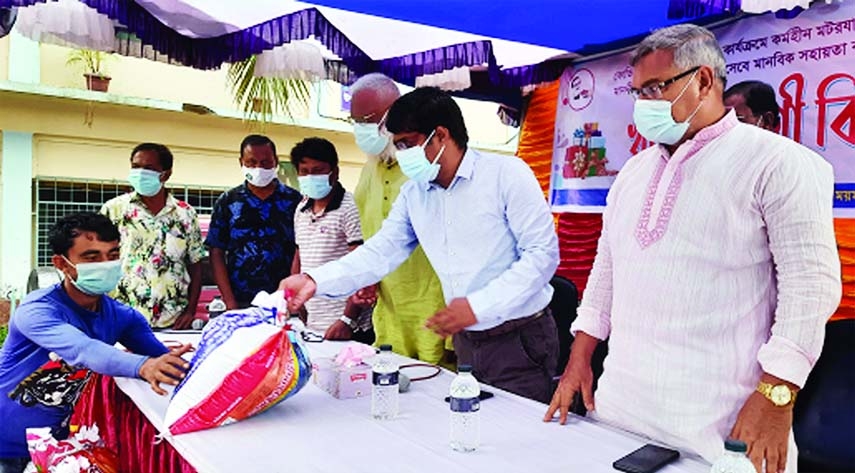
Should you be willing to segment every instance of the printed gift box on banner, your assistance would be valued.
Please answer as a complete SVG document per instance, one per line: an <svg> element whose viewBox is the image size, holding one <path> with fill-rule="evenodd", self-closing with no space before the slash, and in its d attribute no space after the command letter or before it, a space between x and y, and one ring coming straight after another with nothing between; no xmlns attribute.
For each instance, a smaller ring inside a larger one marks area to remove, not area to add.
<svg viewBox="0 0 855 473"><path fill-rule="evenodd" d="M372 367L363 361L375 355L374 349L368 346L356 343L350 343L334 358L317 358L313 364L313 380L316 385L338 399L352 399L370 394L372 383Z"/></svg>

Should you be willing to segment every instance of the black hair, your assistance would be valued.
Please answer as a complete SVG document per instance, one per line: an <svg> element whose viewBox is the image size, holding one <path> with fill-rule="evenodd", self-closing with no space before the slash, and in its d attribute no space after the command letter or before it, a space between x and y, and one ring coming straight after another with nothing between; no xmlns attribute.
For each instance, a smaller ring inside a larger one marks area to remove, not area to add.
<svg viewBox="0 0 855 473"><path fill-rule="evenodd" d="M449 94L435 87L423 87L414 90L402 96L395 101L388 112L385 126L388 131L394 134L410 132L416 132L427 135L439 126L447 128L453 141L461 148L465 148L469 138L460 108Z"/></svg>
<svg viewBox="0 0 855 473"><path fill-rule="evenodd" d="M139 152L153 152L157 154L161 167L165 171L172 170L174 158L169 148L164 145L156 143L140 143L131 151L131 161L133 156Z"/></svg>
<svg viewBox="0 0 855 473"><path fill-rule="evenodd" d="M106 242L118 241L120 237L119 231L115 224L107 217L101 214L92 212L83 212L67 215L61 218L51 227L48 237L49 244L54 255L66 255L73 244L74 239L84 232L92 232L96 234L99 241Z"/></svg>
<svg viewBox="0 0 855 473"><path fill-rule="evenodd" d="M241 143L239 153L239 157L242 157L244 149L248 146L262 146L269 145L275 158L277 155L275 143L268 137L263 135L253 134L245 137Z"/></svg>
<svg viewBox="0 0 855 473"><path fill-rule="evenodd" d="M332 170L338 166L338 156L334 144L324 138L316 137L311 137L303 140L295 145L290 152L290 160L295 169L297 168L304 158L309 158L329 164Z"/></svg>
<svg viewBox="0 0 855 473"><path fill-rule="evenodd" d="M734 95L739 95L743 97L748 108L751 109L753 115L760 117L765 113L770 113L774 116L772 126L777 127L780 122L780 111L775 92L772 86L766 83L758 81L743 81L732 86L725 92L724 97L726 99Z"/></svg>

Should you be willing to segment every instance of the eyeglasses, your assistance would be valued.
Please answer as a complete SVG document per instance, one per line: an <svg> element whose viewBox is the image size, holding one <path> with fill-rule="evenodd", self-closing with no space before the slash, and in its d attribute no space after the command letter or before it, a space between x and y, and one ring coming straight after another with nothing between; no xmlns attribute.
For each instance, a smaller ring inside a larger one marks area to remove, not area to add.
<svg viewBox="0 0 855 473"><path fill-rule="evenodd" d="M666 80L637 88L630 88L630 95L635 99L643 98L648 99L661 99L664 89L682 78L694 73L699 70L701 66L696 66L694 67Z"/></svg>
<svg viewBox="0 0 855 473"><path fill-rule="evenodd" d="M306 342L311 343L320 343L324 341L324 335L313 332L303 331L301 334L302 339Z"/></svg>
<svg viewBox="0 0 855 473"><path fill-rule="evenodd" d="M386 110L378 122L373 119L378 116L380 112L376 112L370 113L362 116L356 117L350 116L346 119L351 125L359 123L360 124L364 124L377 123L381 129L385 123L386 117L388 113L388 110Z"/></svg>
<svg viewBox="0 0 855 473"><path fill-rule="evenodd" d="M401 151L419 146L423 148L428 144L435 135L436 129L434 129L427 137L422 144L416 144L412 143L407 140L401 140L393 144L397 150Z"/></svg>

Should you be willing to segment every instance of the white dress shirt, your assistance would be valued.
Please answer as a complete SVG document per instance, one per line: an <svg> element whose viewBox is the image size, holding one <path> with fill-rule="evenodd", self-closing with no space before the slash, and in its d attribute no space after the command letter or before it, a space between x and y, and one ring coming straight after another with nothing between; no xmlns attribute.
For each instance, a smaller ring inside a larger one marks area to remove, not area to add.
<svg viewBox="0 0 855 473"><path fill-rule="evenodd" d="M307 272L317 282L317 294L329 297L340 297L378 281L402 263L420 243L439 278L447 304L455 298L466 297L478 321L467 330L486 330L509 320L529 316L545 308L550 302L553 290L549 283L559 262L558 244L552 215L532 170L519 158L479 152L470 148L466 152L450 185L445 189L434 183L426 184L409 181L402 186L400 193L381 229L363 245L341 259Z"/></svg>
<svg viewBox="0 0 855 473"><path fill-rule="evenodd" d="M732 110L722 120L704 129L670 156L663 146L654 146L629 159L608 195L598 252L573 332L582 331L602 340L609 337L609 352L595 397L596 417L669 444L700 453L710 462L723 453L723 443L747 397L755 390L762 371L802 386L822 350L825 323L838 305L841 294L840 270L832 219L833 172L823 157L784 137L738 122ZM795 471L795 446L791 442L788 471Z"/></svg>

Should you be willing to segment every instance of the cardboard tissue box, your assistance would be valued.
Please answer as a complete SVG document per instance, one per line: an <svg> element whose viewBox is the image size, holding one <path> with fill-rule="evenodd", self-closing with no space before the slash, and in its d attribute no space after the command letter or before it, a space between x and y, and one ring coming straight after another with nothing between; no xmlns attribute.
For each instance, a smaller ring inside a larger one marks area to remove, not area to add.
<svg viewBox="0 0 855 473"><path fill-rule="evenodd" d="M370 395L372 384L372 367L363 361L375 355L374 349L366 345L352 343L345 346L335 358L316 358L313 363L313 381L317 386L339 399L350 399Z"/></svg>

